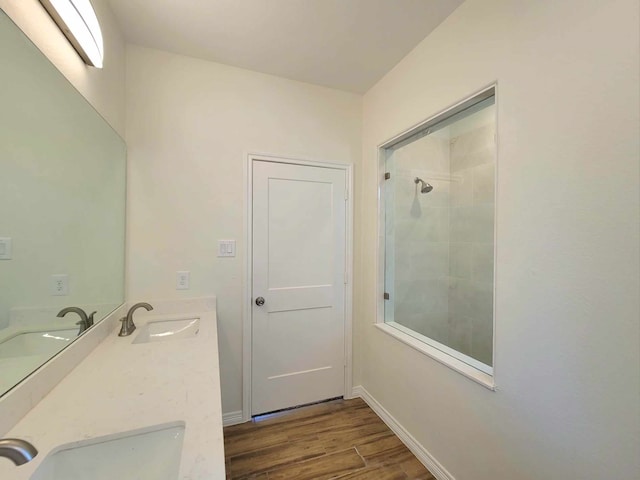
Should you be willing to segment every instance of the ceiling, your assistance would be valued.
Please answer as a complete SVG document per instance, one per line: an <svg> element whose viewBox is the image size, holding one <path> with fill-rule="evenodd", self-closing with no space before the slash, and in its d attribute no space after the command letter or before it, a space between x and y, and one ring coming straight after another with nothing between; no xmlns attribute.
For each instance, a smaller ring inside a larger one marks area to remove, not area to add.
<svg viewBox="0 0 640 480"><path fill-rule="evenodd" d="M296 80L363 94L392 68L451 13L464 0L109 0L128 42L139 45L226 64Z"/></svg>

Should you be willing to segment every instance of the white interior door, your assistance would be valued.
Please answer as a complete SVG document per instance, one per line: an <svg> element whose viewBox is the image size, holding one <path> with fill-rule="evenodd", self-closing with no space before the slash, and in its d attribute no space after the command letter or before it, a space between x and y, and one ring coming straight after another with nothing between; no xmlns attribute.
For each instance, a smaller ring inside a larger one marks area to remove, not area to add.
<svg viewBox="0 0 640 480"><path fill-rule="evenodd" d="M253 202L252 369L252 415L268 412L344 395L345 357L345 279L346 243L346 174L345 170L262 161L253 161Z"/></svg>

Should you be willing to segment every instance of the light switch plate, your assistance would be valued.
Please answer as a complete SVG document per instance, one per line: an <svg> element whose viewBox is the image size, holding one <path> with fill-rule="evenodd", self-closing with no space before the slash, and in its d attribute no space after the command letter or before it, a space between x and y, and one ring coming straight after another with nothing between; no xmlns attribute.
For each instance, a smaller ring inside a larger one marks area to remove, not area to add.
<svg viewBox="0 0 640 480"><path fill-rule="evenodd" d="M236 240L218 240L218 257L236 257Z"/></svg>
<svg viewBox="0 0 640 480"><path fill-rule="evenodd" d="M190 272L188 271L179 271L177 272L176 283L176 289L179 290L188 290L190 287Z"/></svg>
<svg viewBox="0 0 640 480"><path fill-rule="evenodd" d="M0 260L10 260L12 257L12 239L9 237L0 237Z"/></svg>
<svg viewBox="0 0 640 480"><path fill-rule="evenodd" d="M51 276L51 296L65 296L69 294L69 274L55 274Z"/></svg>

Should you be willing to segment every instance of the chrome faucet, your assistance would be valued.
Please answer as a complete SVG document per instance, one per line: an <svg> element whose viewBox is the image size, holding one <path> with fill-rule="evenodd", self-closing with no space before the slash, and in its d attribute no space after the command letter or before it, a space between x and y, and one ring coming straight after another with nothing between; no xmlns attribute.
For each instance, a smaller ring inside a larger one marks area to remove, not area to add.
<svg viewBox="0 0 640 480"><path fill-rule="evenodd" d="M78 307L67 307L58 312L57 317L64 317L68 313L74 312L80 316L81 320L75 324L80 326L78 334L79 335L81 334L94 324L94 315L98 312L94 311L88 316L84 310Z"/></svg>
<svg viewBox="0 0 640 480"><path fill-rule="evenodd" d="M149 303L141 302L133 305L129 310L126 316L119 320L122 322L122 326L118 335L121 336L128 336L132 334L136 327L133 321L133 315L135 311L139 308L145 308L148 312L154 309Z"/></svg>
<svg viewBox="0 0 640 480"><path fill-rule="evenodd" d="M15 465L20 466L32 460L38 453L37 449L31 444L25 440L10 438L0 439L0 457L4 457L10 459Z"/></svg>

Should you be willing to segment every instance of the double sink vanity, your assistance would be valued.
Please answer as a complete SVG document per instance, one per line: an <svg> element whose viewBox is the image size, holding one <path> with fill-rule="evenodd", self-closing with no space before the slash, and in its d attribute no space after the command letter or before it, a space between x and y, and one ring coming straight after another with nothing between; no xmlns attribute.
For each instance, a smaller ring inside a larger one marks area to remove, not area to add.
<svg viewBox="0 0 640 480"><path fill-rule="evenodd" d="M136 329L129 336L118 336L121 329L116 317L126 320L124 306L87 334L106 335L94 350L67 375L17 424L4 436L28 441L39 452L32 460L18 467L0 458L0 478L22 480L110 480L115 478L143 480L167 480L224 479L225 474L217 344L215 298L154 303L154 311L138 310L135 316ZM60 352L59 357L74 356L73 348Z"/></svg>

